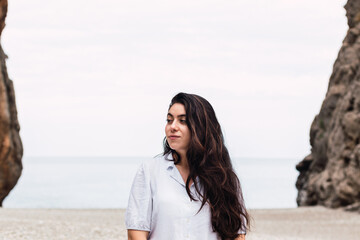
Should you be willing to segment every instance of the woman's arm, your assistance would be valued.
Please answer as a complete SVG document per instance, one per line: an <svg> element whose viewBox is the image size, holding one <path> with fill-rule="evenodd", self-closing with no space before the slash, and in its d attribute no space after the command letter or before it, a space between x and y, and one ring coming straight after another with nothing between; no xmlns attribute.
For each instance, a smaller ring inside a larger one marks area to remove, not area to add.
<svg viewBox="0 0 360 240"><path fill-rule="evenodd" d="M149 233L148 231L132 230L130 229L126 232L128 232L128 240L147 240L148 238Z"/></svg>
<svg viewBox="0 0 360 240"><path fill-rule="evenodd" d="M234 240L245 240L245 234L241 234Z"/></svg>

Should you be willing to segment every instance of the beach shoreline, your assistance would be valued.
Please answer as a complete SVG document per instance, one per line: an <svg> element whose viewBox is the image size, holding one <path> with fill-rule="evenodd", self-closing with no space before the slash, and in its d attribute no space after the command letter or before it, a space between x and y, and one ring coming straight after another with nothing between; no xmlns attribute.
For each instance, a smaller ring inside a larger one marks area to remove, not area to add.
<svg viewBox="0 0 360 240"><path fill-rule="evenodd" d="M0 240L66 240L80 240L90 239L123 240L127 239L124 221L125 209L32 209L0 208ZM253 220L251 231L246 235L246 240L331 240L336 239L359 240L360 232L360 214L350 212L346 212L340 209L336 210L327 209L323 207L300 207L302 208L278 209L253 209L249 211Z"/></svg>

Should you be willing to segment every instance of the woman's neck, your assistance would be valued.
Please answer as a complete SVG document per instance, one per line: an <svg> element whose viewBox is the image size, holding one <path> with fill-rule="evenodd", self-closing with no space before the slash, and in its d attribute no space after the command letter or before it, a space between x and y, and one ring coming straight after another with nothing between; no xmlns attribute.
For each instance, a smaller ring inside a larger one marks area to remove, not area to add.
<svg viewBox="0 0 360 240"><path fill-rule="evenodd" d="M181 159L180 162L176 164L176 168L177 168L180 174L183 179L184 183L186 183L189 176L189 169L188 160L186 156L186 154L181 154L179 153ZM189 186L191 186L193 184L193 180L191 179L190 178Z"/></svg>
<svg viewBox="0 0 360 240"><path fill-rule="evenodd" d="M188 161L187 158L186 153L179 153L181 161L180 159L180 161L177 165L183 168L184 169L189 169Z"/></svg>

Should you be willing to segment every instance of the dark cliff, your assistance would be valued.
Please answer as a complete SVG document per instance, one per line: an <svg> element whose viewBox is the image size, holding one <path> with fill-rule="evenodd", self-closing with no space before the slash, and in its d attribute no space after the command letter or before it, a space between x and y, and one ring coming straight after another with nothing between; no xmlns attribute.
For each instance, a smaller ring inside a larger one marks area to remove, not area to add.
<svg viewBox="0 0 360 240"><path fill-rule="evenodd" d="M347 33L333 67L333 71L329 81L327 93L319 113L315 118L311 126L310 135L311 153L301 162L296 167L300 174L297 180L296 185L298 192L297 202L299 206L314 205L321 205L332 208L344 207L355 210L359 209L360 205L360 36L360 0L349 0L345 6L349 29Z"/></svg>
<svg viewBox="0 0 360 240"><path fill-rule="evenodd" d="M15 99L13 83L8 77L6 65L6 56L0 44L0 208L3 201L16 184L21 174L22 168L22 164L21 160L23 152L23 148L19 134L20 129L17 117L17 111L15 103ZM7 12L7 0L0 0L0 37L5 24L5 20Z"/></svg>

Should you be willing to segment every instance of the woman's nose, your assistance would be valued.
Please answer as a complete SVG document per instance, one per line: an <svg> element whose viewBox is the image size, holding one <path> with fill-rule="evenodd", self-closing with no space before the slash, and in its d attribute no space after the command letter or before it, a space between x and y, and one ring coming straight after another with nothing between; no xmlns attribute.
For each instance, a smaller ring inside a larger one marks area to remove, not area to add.
<svg viewBox="0 0 360 240"><path fill-rule="evenodd" d="M177 130L178 128L178 126L177 121L173 121L171 125L171 129L173 130Z"/></svg>

